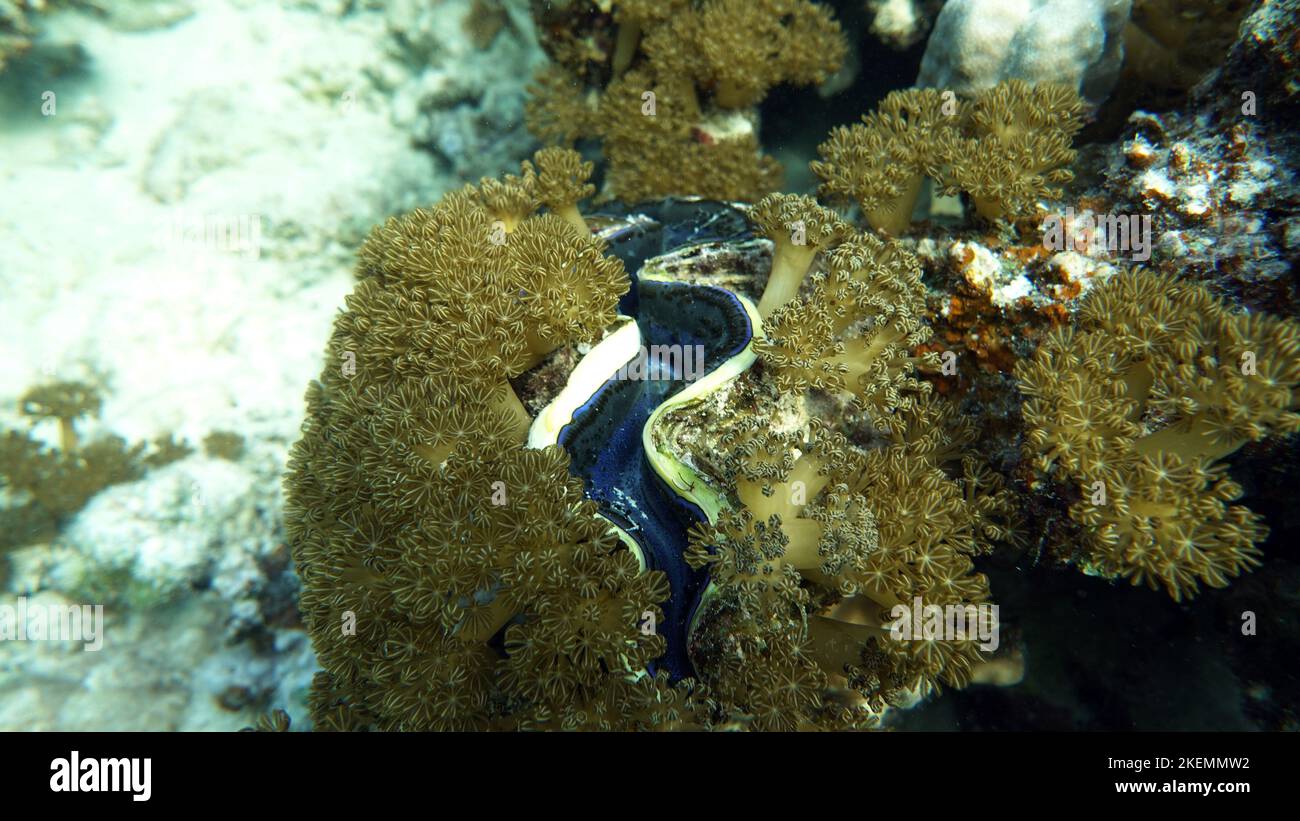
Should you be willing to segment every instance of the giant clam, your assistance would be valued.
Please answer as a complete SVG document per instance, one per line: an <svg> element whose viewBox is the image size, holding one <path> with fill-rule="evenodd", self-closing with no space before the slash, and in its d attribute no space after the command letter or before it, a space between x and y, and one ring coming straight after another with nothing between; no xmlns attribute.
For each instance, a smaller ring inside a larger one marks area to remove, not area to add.
<svg viewBox="0 0 1300 821"><path fill-rule="evenodd" d="M717 202L672 199L597 215L592 221L632 276L632 286L620 305L623 325L584 356L562 392L539 415L530 432L529 446L561 445L571 456L571 473L582 478L587 492L646 568L665 572L671 589L663 624L649 625L667 638L667 653L657 662L676 680L693 674L687 650L689 632L708 581L707 571L691 569L684 560L689 525L716 516L721 501L688 467L660 446L651 432L667 410L693 402L737 377L755 361L752 341L762 332L757 310L748 297L725 286L752 282L754 270L765 267L765 242L754 238L739 207Z"/></svg>

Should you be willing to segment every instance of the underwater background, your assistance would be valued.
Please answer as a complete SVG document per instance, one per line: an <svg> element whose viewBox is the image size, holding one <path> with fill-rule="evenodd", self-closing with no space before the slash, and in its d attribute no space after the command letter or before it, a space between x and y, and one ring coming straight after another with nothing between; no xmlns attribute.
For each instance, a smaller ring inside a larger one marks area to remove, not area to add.
<svg viewBox="0 0 1300 821"><path fill-rule="evenodd" d="M0 729L24 730L517 729L1296 730L1300 706L1297 521L1300 337L1298 152L1300 1L1195 0L0 0ZM894 643L884 612L923 601L997 608L997 635ZM103 646L20 637L22 611L102 605ZM699 349L698 374L627 377L629 316L645 342Z"/></svg>

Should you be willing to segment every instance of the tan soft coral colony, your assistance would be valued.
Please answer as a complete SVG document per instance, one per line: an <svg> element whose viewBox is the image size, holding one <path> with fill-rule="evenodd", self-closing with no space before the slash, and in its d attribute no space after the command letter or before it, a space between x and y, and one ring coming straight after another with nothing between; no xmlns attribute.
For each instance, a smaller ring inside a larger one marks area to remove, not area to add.
<svg viewBox="0 0 1300 821"><path fill-rule="evenodd" d="M824 196L856 202L870 226L893 235L902 234L908 226L925 178L942 179L941 151L947 147L942 138L945 132L953 131L959 124L957 103L936 90L910 90L891 92L875 111L863 116L861 124L836 127L818 150L822 159L811 163L812 171L824 181L819 192Z"/></svg>
<svg viewBox="0 0 1300 821"><path fill-rule="evenodd" d="M848 235L852 228L833 212L821 206L811 197L770 193L756 205L750 216L757 229L771 240L774 246L772 266L758 308L764 318L796 296L818 252Z"/></svg>
<svg viewBox="0 0 1300 821"><path fill-rule="evenodd" d="M962 135L948 135L942 152L949 171L942 183L949 192L968 192L980 217L991 219L1030 213L1037 199L1060 197L1060 189L1053 186L1073 178L1067 167L1076 157L1070 143L1082 124L1083 105L1077 92L1068 86L1049 83L1034 85L1011 79L979 95L969 108Z"/></svg>
<svg viewBox="0 0 1300 821"><path fill-rule="evenodd" d="M1199 284L1163 281L1153 273L1129 271L1088 296L1079 314L1079 326L1052 336L1016 371L1028 400L1024 407L1028 448L1043 476L1071 484L1076 500L1069 512L1088 537L1078 556L1086 571L1166 589L1175 600L1194 595L1202 583L1217 588L1260 562L1258 544L1268 533L1260 517L1243 506L1230 504L1243 494L1240 486L1227 477L1221 460L1249 442L1299 431L1300 326L1265 315L1233 313Z"/></svg>
<svg viewBox="0 0 1300 821"><path fill-rule="evenodd" d="M608 193L628 202L669 195L697 195L714 198L755 200L780 184L780 166L758 146L755 108L773 86L785 83L803 85L818 84L839 68L848 47L827 6L805 0L707 0L703 2L618 0L611 11L619 29L608 59L610 79L594 86L583 76L588 55L556 53L556 62L538 74L526 108L528 126L539 138L571 144L580 138L599 138L607 163Z"/></svg>
<svg viewBox="0 0 1300 821"><path fill-rule="evenodd" d="M1067 167L1075 156L1069 145L1082 124L1083 105L1076 91L1064 85L1046 83L1034 86L1013 79L975 95L972 100L961 100L950 93L932 89L913 89L891 92L874 112L864 115L860 124L836 127L818 150L821 158L810 165L822 182L820 193L827 198L856 203L868 224L885 233L898 236L907 230L924 179L929 178L948 194L969 193L977 215L989 220L1028 215L1037 199L1058 196L1060 191L1052 186L1072 178Z"/></svg>
<svg viewBox="0 0 1300 821"><path fill-rule="evenodd" d="M942 406L926 403L908 410L909 431L898 430L886 446L863 452L820 423L812 422L806 435L768 431L766 419L739 421L725 438L721 472L730 475L731 506L713 524L695 529L688 561L708 567L717 587L711 606L727 615L710 623L732 625L723 638L709 636L703 643L717 648L705 682L752 715L757 729L793 729L862 726L888 705L906 703L943 685L964 686L981 657L973 627L965 635L900 641L889 635L897 619L895 608L919 598L932 606L960 608L973 615L989 598L987 579L973 570L971 557L989 551L992 541L1009 535L995 520L1010 510L1010 501L997 482L981 476L977 494L950 476L952 454L966 444L971 430Z"/></svg>
<svg viewBox="0 0 1300 821"><path fill-rule="evenodd" d="M816 394L849 397L886 443L864 450L815 417L795 430L773 428L777 418L736 412L709 418L723 430L716 449L691 453L727 501L712 523L693 529L688 562L709 569L713 590L699 640L710 662L700 671L705 685L761 730L867 726L886 706L908 703L942 685L964 686L982 657L973 626L990 600L987 579L973 570L972 557L990 551L994 541L1013 538L1014 501L999 479L961 455L974 431L950 406L930 397L929 385L916 378L914 349L930 338L917 259L895 242L859 233L807 196L769 195L750 214L757 228L775 241L773 265L761 303L766 338L754 343L764 369L746 374L744 385L774 384L784 403L792 400L796 418L807 419ZM945 637L897 639L898 609L917 601L968 615L967 631ZM741 397L737 407L748 407L755 399Z"/></svg>
<svg viewBox="0 0 1300 821"><path fill-rule="evenodd" d="M716 0L705 5L698 16L698 23L689 42L699 49L703 57L703 76L698 78L701 84L712 86L718 106L731 109L748 107L761 101L770 87L783 83L798 85L816 85L838 67L846 50L837 25L827 7L802 0Z"/></svg>
<svg viewBox="0 0 1300 821"><path fill-rule="evenodd" d="M930 338L930 329L923 319L924 290L919 277L920 266L914 256L894 243L863 234L849 238L828 254L826 269L813 275L808 293L774 311L766 325L766 339L755 343L756 352L775 373L776 382L783 390L798 391L813 389L850 395L859 406L874 410L878 424L891 425L895 410L909 407L930 388L913 375L917 364L937 365L937 355L915 356L910 352Z"/></svg>
<svg viewBox="0 0 1300 821"><path fill-rule="evenodd" d="M664 721L673 698L655 678L629 678L662 652L662 638L637 631L639 614L656 611L667 593L662 574L643 572L568 471L568 457L560 448L522 449L528 418L508 380L560 345L598 340L629 284L623 266L575 219L529 212L542 199L563 212L585 193L585 167L573 156L539 152L520 176L451 193L435 206L391 219L373 231L360 253L359 283L335 323L324 373L308 392L308 417L289 462L286 528L304 586L300 607L323 667L312 691L313 720L321 728L441 729L546 726L638 727ZM502 653L486 643L505 626ZM497 487L510 494L508 505L494 503Z"/></svg>

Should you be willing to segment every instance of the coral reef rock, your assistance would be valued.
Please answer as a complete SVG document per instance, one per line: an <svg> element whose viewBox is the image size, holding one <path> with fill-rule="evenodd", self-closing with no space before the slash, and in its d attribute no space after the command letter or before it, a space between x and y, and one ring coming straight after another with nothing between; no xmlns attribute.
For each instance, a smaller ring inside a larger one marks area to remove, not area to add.
<svg viewBox="0 0 1300 821"><path fill-rule="evenodd" d="M961 94L986 88L1008 79L1020 79L1030 83L1055 82L1073 85L1087 99L1098 104L1106 99L1114 85L1123 61L1122 32L1129 18L1131 0L950 0L939 15L925 52L917 82L919 86L949 89Z"/></svg>

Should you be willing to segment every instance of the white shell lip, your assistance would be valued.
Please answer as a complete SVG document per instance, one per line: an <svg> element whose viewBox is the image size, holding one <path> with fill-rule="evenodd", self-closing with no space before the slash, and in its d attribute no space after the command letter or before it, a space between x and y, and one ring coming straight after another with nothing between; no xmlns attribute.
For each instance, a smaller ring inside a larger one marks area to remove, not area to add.
<svg viewBox="0 0 1300 821"><path fill-rule="evenodd" d="M530 428L526 447L541 448L557 444L559 432L572 421L574 413L598 390L621 365L636 357L640 349L642 338L637 323L629 317L619 317L624 324L592 348L577 364L561 392L539 413Z"/></svg>
<svg viewBox="0 0 1300 821"><path fill-rule="evenodd" d="M642 429L642 444L652 468L674 492L699 506L710 523L715 522L726 502L688 467L669 456L658 451L653 442L653 431L659 419L668 411L700 401L706 395L737 378L755 362L754 342L765 338L762 320L753 302L743 295L735 294L749 316L753 333L749 342L742 351L705 376L663 402L652 412ZM621 326L595 346L580 360L563 389L539 414L530 428L526 447L539 448L557 444L559 432L572 421L574 413L591 398L618 368L638 355L643 341L638 324L631 317L619 316ZM641 570L648 568L646 558L639 543L629 534L610 521L610 527L635 555ZM704 603L716 593L716 584L710 581L703 592L700 603L688 628L688 635L693 633Z"/></svg>

